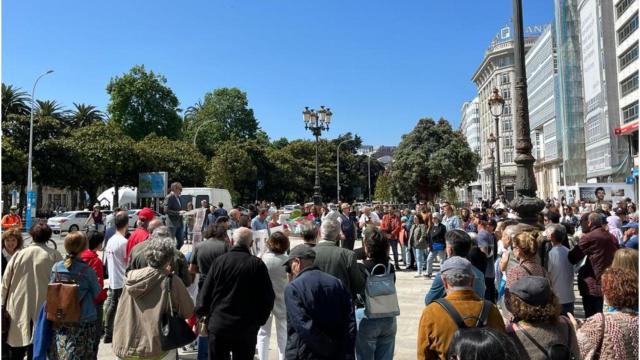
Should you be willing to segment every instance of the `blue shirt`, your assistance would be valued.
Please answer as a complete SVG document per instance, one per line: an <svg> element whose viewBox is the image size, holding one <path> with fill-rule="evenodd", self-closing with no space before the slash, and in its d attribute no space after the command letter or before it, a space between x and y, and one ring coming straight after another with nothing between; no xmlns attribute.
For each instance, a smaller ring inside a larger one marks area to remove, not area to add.
<svg viewBox="0 0 640 360"><path fill-rule="evenodd" d="M638 250L639 241L638 236L639 235L633 235L625 244L624 246L627 248L631 248L637 250Z"/></svg>
<svg viewBox="0 0 640 360"><path fill-rule="evenodd" d="M259 217L260 216L256 216L252 221L251 223L251 227L253 231L264 230L269 230L268 227L268 223L266 219L266 217L262 222Z"/></svg>
<svg viewBox="0 0 640 360"><path fill-rule="evenodd" d="M78 285L78 298L80 302L81 311L80 318L80 322L87 322L97 320L97 316L96 307L93 302L99 291L100 291L96 273L91 267L81 260L77 259L73 261L72 265L68 270L64 265L64 261L59 261L53 266L50 278L50 284L56 281L56 271L59 275L60 280L66 281L75 279Z"/></svg>
<svg viewBox="0 0 640 360"><path fill-rule="evenodd" d="M444 284L441 277L439 271L435 276L431 287L429 291L425 297L425 305L428 305L432 302L437 299L444 298L446 294ZM480 298L484 298L486 287L484 279L484 274L474 267L471 267L474 273L474 277L473 290Z"/></svg>

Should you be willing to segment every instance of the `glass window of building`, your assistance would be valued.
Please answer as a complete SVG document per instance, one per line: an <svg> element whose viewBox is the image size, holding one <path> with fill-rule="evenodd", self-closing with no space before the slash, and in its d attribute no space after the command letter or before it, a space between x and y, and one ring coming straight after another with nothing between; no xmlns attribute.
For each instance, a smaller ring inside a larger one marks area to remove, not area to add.
<svg viewBox="0 0 640 360"><path fill-rule="evenodd" d="M639 44L636 40L636 42L621 54L620 53L619 60L619 69L621 70L625 68L630 64L637 60L638 58L638 50L639 52L638 44Z"/></svg>
<svg viewBox="0 0 640 360"><path fill-rule="evenodd" d="M635 72L635 73L621 81L620 83L620 87L621 97L623 97L635 90L638 89L638 84L639 86L638 79L638 71Z"/></svg>
<svg viewBox="0 0 640 360"><path fill-rule="evenodd" d="M502 97L506 100L511 98L510 90L509 88L505 88L503 89L502 90Z"/></svg>
<svg viewBox="0 0 640 360"><path fill-rule="evenodd" d="M639 103L640 102L636 101L622 108L622 113L623 123L627 123L634 120L638 119L639 115Z"/></svg>
<svg viewBox="0 0 640 360"><path fill-rule="evenodd" d="M637 12L624 24L623 24L617 32L618 38L618 44L620 44L627 38L635 31L637 30L638 26L638 12Z"/></svg>
<svg viewBox="0 0 640 360"><path fill-rule="evenodd" d="M512 131L512 123L510 118L503 118L502 121L502 131L504 132L508 132Z"/></svg>
<svg viewBox="0 0 640 360"><path fill-rule="evenodd" d="M631 4L635 2L635 0L619 0L616 5L616 17L618 18L629 8Z"/></svg>

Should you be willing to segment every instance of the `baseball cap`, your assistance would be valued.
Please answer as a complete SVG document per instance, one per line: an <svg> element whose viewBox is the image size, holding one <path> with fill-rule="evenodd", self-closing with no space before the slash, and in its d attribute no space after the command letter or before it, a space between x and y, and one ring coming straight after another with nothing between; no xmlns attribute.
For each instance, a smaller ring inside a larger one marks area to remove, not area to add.
<svg viewBox="0 0 640 360"><path fill-rule="evenodd" d="M455 274L455 273L473 276L472 265L470 261L465 258L458 256L453 256L445 261L442 265L441 270L441 274Z"/></svg>
<svg viewBox="0 0 640 360"><path fill-rule="evenodd" d="M12 210L16 210L17 208L17 206L15 205L13 205L9 208Z"/></svg>
<svg viewBox="0 0 640 360"><path fill-rule="evenodd" d="M146 207L142 209L141 209L138 215L138 219L142 221L145 221L153 219L155 216L154 212L150 208Z"/></svg>
<svg viewBox="0 0 640 360"><path fill-rule="evenodd" d="M509 288L510 292L517 296L526 303L532 305L545 305L549 303L551 299L551 289L550 284L547 278L538 276L527 276L518 280Z"/></svg>
<svg viewBox="0 0 640 360"><path fill-rule="evenodd" d="M313 248L308 245L304 244L300 244L293 248L290 252L288 260L282 266L288 266L292 260L296 258L303 259L315 259L316 254Z"/></svg>
<svg viewBox="0 0 640 360"><path fill-rule="evenodd" d="M636 230L639 226L639 224L637 222L631 221L621 227L626 229L629 228L636 228Z"/></svg>

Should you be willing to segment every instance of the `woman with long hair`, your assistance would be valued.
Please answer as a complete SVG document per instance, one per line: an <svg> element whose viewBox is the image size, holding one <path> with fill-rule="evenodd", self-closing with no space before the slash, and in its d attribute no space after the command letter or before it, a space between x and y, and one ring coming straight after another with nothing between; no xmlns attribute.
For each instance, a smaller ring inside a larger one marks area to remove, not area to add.
<svg viewBox="0 0 640 360"><path fill-rule="evenodd" d="M423 269L425 265L426 256L426 252L428 248L428 244L427 239L428 236L427 227L423 218L421 214L416 214L413 218L413 224L412 224L409 237L413 248L414 248L417 270L416 278L423 276Z"/></svg>
<svg viewBox="0 0 640 360"><path fill-rule="evenodd" d="M628 248L619 249L615 252L613 261L610 267L615 268L623 268L631 270L638 274L639 266L639 260L638 251L634 249Z"/></svg>
<svg viewBox="0 0 640 360"><path fill-rule="evenodd" d="M87 240L83 232L75 231L67 234L64 241L64 246L67 253L64 260L56 263L53 267L51 272L50 283L63 282L74 282L78 285L77 298L80 303L80 319L78 323L70 324L63 323L53 327L55 347L51 350L56 354L51 357L62 360L74 360L95 359L97 355L97 348L94 343L99 340L95 334L97 330L96 326L97 314L94 300L100 291L97 275L93 269L78 256L87 248Z"/></svg>

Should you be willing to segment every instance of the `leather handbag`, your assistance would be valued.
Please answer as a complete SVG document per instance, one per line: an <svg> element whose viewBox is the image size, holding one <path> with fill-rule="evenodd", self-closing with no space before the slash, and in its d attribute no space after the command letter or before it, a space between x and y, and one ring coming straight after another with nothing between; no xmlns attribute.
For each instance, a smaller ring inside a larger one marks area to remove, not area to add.
<svg viewBox="0 0 640 360"><path fill-rule="evenodd" d="M167 275L165 282L165 289L167 298L168 308L161 315L159 326L160 341L162 350L166 351L179 348L193 342L197 337L185 320L180 314L174 312L171 297L171 275Z"/></svg>
<svg viewBox="0 0 640 360"><path fill-rule="evenodd" d="M61 280L60 272L55 271L55 281L49 284L47 289L45 310L47 319L55 323L79 323L81 316L81 300L79 296L79 287L78 280L89 267L86 264L85 267L69 280L65 281Z"/></svg>

